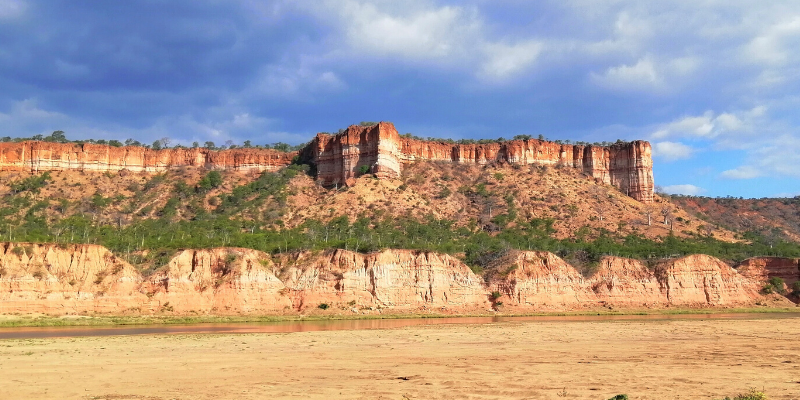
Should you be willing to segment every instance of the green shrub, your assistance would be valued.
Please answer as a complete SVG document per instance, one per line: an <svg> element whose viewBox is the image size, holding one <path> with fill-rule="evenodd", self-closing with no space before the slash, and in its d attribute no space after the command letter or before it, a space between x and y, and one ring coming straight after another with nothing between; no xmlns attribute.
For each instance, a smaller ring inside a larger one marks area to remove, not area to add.
<svg viewBox="0 0 800 400"><path fill-rule="evenodd" d="M498 291L493 291L490 295L490 297L493 302L500 298L503 295Z"/></svg>
<svg viewBox="0 0 800 400"><path fill-rule="evenodd" d="M628 396L625 394L619 394L609 399L610 400L628 400Z"/></svg>
<svg viewBox="0 0 800 400"><path fill-rule="evenodd" d="M329 308L330 307L329 304L325 303L320 303L318 306L319 309L325 310Z"/></svg>
<svg viewBox="0 0 800 400"><path fill-rule="evenodd" d="M777 277L773 277L769 279L769 284L773 287L775 292L782 294L785 292L784 285L784 280L781 278Z"/></svg>
<svg viewBox="0 0 800 400"><path fill-rule="evenodd" d="M370 169L369 165L361 165L358 170L360 175L363 175L369 173Z"/></svg>
<svg viewBox="0 0 800 400"><path fill-rule="evenodd" d="M739 394L733 398L727 397L723 400L768 400L768 398L764 392L758 392L755 388L751 388L747 393Z"/></svg>
<svg viewBox="0 0 800 400"><path fill-rule="evenodd" d="M792 284L793 294L798 295L800 295L800 280L794 282L793 286Z"/></svg>

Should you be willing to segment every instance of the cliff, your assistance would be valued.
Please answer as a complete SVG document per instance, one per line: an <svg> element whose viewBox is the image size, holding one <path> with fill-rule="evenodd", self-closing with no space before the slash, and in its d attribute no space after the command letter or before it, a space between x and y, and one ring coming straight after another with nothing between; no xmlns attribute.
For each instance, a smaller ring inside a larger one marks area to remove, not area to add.
<svg viewBox="0 0 800 400"><path fill-rule="evenodd" d="M504 163L519 165L538 165L576 168L606 184L614 185L630 196L642 202L651 202L653 198L653 182L651 148L649 142L641 141L616 144L608 147L561 144L534 139L482 144L454 144L417 140L400 136L392 123L382 122L371 127L351 126L338 135L318 134L307 148L301 152L303 158L317 165L318 177L325 185L346 184L363 171L373 173L379 178L396 177L400 175L403 165L417 161L438 161L475 164Z"/></svg>
<svg viewBox="0 0 800 400"><path fill-rule="evenodd" d="M784 289L791 288L794 283L800 279L800 260L792 258L768 257L754 257L745 260L736 266L737 271L742 275L758 282L763 285L771 278L777 277L783 279L786 286Z"/></svg>
<svg viewBox="0 0 800 400"><path fill-rule="evenodd" d="M671 260L649 269L636 260L613 257L604 258L593 276L585 278L559 257L547 252L511 252L497 260L484 277L477 276L463 263L449 255L407 250L389 250L368 254L339 250L273 256L250 249L226 248L180 251L164 266L146 278L130 265L101 246L3 243L0 247L0 313L28 313L37 312L60 315L80 313L135 314L141 313L282 314L317 310L320 304L326 304L336 312L372 312L376 310L469 312L488 309L492 303L520 311L589 309L607 306L637 307L664 307L675 305L694 307L750 305L761 300L758 281L749 279L715 258L701 255Z"/></svg>
<svg viewBox="0 0 800 400"><path fill-rule="evenodd" d="M415 140L400 136L392 123L382 122L373 126L351 126L337 135L319 134L297 154L264 149L238 149L215 151L202 148L179 148L155 150L132 146L120 147L90 144L66 144L29 141L17 143L0 143L0 170L41 171L54 170L159 172L184 167L241 171L272 171L291 164L296 155L304 161L315 165L319 181L325 185L352 184L355 177L364 173L371 173L382 179L399 177L404 165L420 160L475 164L502 163L522 165L560 166L578 169L604 183L616 186L631 197L643 202L652 202L654 189L650 143L642 141L616 144L609 147L568 145L532 139L485 144L453 144Z"/></svg>
<svg viewBox="0 0 800 400"><path fill-rule="evenodd" d="M156 150L133 146L118 147L90 144L66 144L30 141L15 143L0 143L0 170L9 171L25 171L72 170L101 172L127 170L134 172L147 172L154 173L184 167L195 167L209 169L223 169L239 171L269 171L278 169L290 164L296 153L288 153L264 149L238 149L214 151L203 148L179 148Z"/></svg>
<svg viewBox="0 0 800 400"><path fill-rule="evenodd" d="M500 300L505 304L515 306L560 309L589 304L597 304L636 307L660 307L673 305L694 307L743 305L752 304L760 298L758 283L738 274L734 269L716 258L704 255L693 255L660 263L651 270L638 261L616 257L604 257L597 270L590 278L584 278L574 268L552 253L551 252L511 252L496 262L495 270L501 272L490 277L490 289L501 294Z"/></svg>

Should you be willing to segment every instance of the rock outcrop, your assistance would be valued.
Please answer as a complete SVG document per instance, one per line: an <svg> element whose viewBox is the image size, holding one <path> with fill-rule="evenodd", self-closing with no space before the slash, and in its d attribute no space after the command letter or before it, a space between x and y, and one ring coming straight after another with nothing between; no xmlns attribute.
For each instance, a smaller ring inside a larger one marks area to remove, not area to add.
<svg viewBox="0 0 800 400"><path fill-rule="evenodd" d="M143 281L139 272L125 261L115 256L104 247L95 245L79 245L27 244L1 243L0 248L0 313L33 313L70 314L84 312L93 312L121 314L127 311L147 311L150 301L139 289Z"/></svg>
<svg viewBox="0 0 800 400"><path fill-rule="evenodd" d="M325 185L352 184L354 177L370 172L379 178L395 178L400 175L403 165L419 160L477 164L502 163L525 165L559 166L576 168L604 183L616 186L633 198L643 202L652 202L654 189L650 143L643 141L615 144L608 147L561 144L534 139L482 144L452 144L443 142L423 141L400 136L392 123L383 122L372 126L351 126L337 135L319 134L300 152L285 153L273 150L248 148L214 151L203 148L179 148L156 150L133 146L115 147L107 145L39 142L0 143L0 170L40 171L55 170L106 171L158 172L185 167L242 171L271 171L290 165L297 155L302 161L315 164L318 178Z"/></svg>
<svg viewBox="0 0 800 400"><path fill-rule="evenodd" d="M0 313L45 313L59 315L81 313L131 314L162 312L182 314L283 314L317 310L323 303L337 312L402 312L431 310L453 312L471 312L501 305L522 311L553 310L559 311L614 306L633 308L678 306L695 307L749 305L761 300L759 281L749 279L718 259L701 254L663 262L652 269L635 260L613 257L603 258L594 274L587 278L554 254L545 252L511 252L496 261L482 278L476 275L464 264L451 256L423 251L393 250L364 254L341 250L306 252L273 256L251 249L225 248L180 251L164 266L145 278L136 269L100 245L0 244Z"/></svg>
<svg viewBox="0 0 800 400"><path fill-rule="evenodd" d="M576 168L604 183L616 186L633 198L643 202L652 202L654 187L652 169L651 147L648 142L642 141L615 144L608 147L561 144L534 139L509 141L485 144L457 144L418 140L400 136L392 123L382 122L373 126L352 126L337 135L318 134L305 150L301 150L301 158L316 164L319 179L326 185L345 184L360 174L370 172L381 178L400 176L403 164L419 161L439 161L476 164L503 163L526 165L559 166Z"/></svg>
<svg viewBox="0 0 800 400"><path fill-rule="evenodd" d="M343 250L336 250L320 254L306 253L284 257L280 262L282 266L279 276L293 294L295 307L314 306L323 303L341 306L348 305L405 308L436 307L478 307L487 305L487 297L481 281L466 265L450 256L433 253L402 250L389 250L365 255Z"/></svg>
<svg viewBox="0 0 800 400"><path fill-rule="evenodd" d="M693 255L660 263L651 270L638 261L616 257L606 257L601 260L598 268L591 277L585 278L566 262L551 253L543 252L513 252L496 261L495 273L489 277L489 289L502 295L499 299L502 303L514 306L559 309L601 305L612 305L632 307L673 305L696 307L746 305L755 303L761 297L758 292L758 283L738 274L734 269L716 258L704 255Z"/></svg>
<svg viewBox="0 0 800 400"><path fill-rule="evenodd" d="M39 141L27 141L16 143L0 143L0 170L9 171L27 171L72 170L106 172L126 170L134 172L144 172L155 173L183 167L195 167L209 169L221 169L239 171L273 171L289 165L296 154L264 149L237 149L214 151L203 148L178 148L155 150L135 146L115 147L106 145L38 142Z"/></svg>
<svg viewBox="0 0 800 400"><path fill-rule="evenodd" d="M783 279L787 289L792 287L794 283L800 279L800 259L792 258L770 257L754 257L745 260L736 266L737 271L742 275L764 284L771 278L777 277Z"/></svg>

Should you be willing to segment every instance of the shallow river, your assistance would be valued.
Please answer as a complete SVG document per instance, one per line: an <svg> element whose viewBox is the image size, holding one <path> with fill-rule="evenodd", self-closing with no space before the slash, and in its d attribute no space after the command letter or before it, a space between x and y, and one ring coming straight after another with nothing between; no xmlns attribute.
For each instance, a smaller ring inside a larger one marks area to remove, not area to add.
<svg viewBox="0 0 800 400"><path fill-rule="evenodd" d="M22 327L0 328L0 339L20 339L128 335L181 334L225 334L248 333L287 333L313 331L391 329L411 326L449 324L476 324L522 322L574 322L640 320L695 320L711 319L754 320L800 318L800 313L711 313L707 314L647 315L589 315L575 316L469 317L344 320L290 321L251 323L227 323L219 324L207 323L184 325L143 325L92 327L81 326L69 327Z"/></svg>

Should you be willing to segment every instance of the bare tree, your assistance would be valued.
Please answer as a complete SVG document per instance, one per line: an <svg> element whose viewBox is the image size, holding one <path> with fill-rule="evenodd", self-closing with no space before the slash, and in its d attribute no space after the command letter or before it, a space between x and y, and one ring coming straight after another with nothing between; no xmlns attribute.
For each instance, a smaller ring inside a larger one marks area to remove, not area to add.
<svg viewBox="0 0 800 400"><path fill-rule="evenodd" d="M168 137L164 137L160 139L160 142L163 148L168 148L172 142L172 140Z"/></svg>
<svg viewBox="0 0 800 400"><path fill-rule="evenodd" d="M643 212L647 218L647 225L650 226L652 225L652 217L654 213L654 211L652 207L646 206L645 207L643 210Z"/></svg>
<svg viewBox="0 0 800 400"><path fill-rule="evenodd" d="M661 210L661 214L664 218L664 224L666 225L670 224L670 227L671 231L673 227L672 220L672 210L668 207L663 207Z"/></svg>

